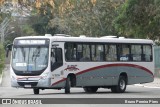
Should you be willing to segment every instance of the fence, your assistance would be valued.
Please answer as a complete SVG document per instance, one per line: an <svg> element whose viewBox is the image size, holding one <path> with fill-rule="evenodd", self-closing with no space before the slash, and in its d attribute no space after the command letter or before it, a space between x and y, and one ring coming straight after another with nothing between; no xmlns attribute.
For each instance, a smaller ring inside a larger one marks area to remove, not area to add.
<svg viewBox="0 0 160 107"><path fill-rule="evenodd" d="M155 77L159 77L160 79L160 46L155 46L154 49L154 54L155 58L154 56L155 60Z"/></svg>

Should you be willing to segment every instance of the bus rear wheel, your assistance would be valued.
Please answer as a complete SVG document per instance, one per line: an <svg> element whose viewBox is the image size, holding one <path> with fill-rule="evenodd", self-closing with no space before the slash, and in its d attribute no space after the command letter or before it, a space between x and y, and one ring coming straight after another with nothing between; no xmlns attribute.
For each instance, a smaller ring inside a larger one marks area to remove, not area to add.
<svg viewBox="0 0 160 107"><path fill-rule="evenodd" d="M34 88L33 90L34 94L39 94L39 89L38 88Z"/></svg>
<svg viewBox="0 0 160 107"><path fill-rule="evenodd" d="M119 78L118 85L116 86L111 87L111 91L114 93L121 93L125 92L127 84L127 81L125 77L124 76L120 76Z"/></svg>
<svg viewBox="0 0 160 107"><path fill-rule="evenodd" d="M97 92L98 88L99 87L85 87L83 88L85 92L89 93L93 93Z"/></svg>

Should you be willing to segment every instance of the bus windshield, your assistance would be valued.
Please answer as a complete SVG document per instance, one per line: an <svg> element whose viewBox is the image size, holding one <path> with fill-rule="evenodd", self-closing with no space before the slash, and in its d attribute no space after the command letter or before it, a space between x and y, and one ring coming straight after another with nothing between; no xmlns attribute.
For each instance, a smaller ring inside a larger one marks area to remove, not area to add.
<svg viewBox="0 0 160 107"><path fill-rule="evenodd" d="M14 47L13 49L12 62L12 66L14 70L26 72L36 71L40 71L46 68L48 64L48 47L44 46L36 46L32 47L28 46L17 46L19 47Z"/></svg>

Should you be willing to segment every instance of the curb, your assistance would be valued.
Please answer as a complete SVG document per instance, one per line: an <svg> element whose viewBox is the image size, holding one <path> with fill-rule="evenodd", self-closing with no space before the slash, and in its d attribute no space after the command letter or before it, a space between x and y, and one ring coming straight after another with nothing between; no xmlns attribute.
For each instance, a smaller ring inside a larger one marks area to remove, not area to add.
<svg viewBox="0 0 160 107"><path fill-rule="evenodd" d="M134 84L134 86L142 87L149 88L156 88L160 89L160 87L153 86L149 86L140 84Z"/></svg>

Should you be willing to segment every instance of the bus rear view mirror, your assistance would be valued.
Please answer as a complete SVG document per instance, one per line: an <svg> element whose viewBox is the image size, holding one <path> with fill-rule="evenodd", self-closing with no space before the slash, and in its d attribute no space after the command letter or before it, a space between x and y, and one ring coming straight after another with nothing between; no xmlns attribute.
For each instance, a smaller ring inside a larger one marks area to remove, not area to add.
<svg viewBox="0 0 160 107"><path fill-rule="evenodd" d="M12 49L12 45L14 44L8 44L6 47L6 57L8 57L9 53L9 51L13 50Z"/></svg>

